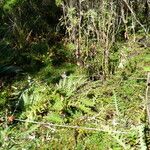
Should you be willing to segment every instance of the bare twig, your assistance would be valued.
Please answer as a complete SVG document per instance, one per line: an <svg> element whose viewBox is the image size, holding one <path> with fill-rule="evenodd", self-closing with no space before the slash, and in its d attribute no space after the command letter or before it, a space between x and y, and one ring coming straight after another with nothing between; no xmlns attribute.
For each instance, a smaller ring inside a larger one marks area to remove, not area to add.
<svg viewBox="0 0 150 150"><path fill-rule="evenodd" d="M144 26L137 18L135 14L130 6L127 1L128 0L123 0L123 1L126 5L130 11L137 23L143 28L145 33L147 34L146 28Z"/></svg>
<svg viewBox="0 0 150 150"><path fill-rule="evenodd" d="M128 134L128 132L120 131L114 131L113 129L113 131L105 127L105 129L95 128L80 126L67 125L63 124L54 124L50 123L40 122L29 120L15 119L16 121L30 123L36 124L49 126L58 127L65 128L76 129L87 130L94 131L105 132L109 133L122 134Z"/></svg>

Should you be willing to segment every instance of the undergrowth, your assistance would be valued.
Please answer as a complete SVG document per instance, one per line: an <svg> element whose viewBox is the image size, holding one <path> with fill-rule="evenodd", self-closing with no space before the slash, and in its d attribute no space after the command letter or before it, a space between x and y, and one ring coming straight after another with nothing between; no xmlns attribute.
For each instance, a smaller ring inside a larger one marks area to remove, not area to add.
<svg viewBox="0 0 150 150"><path fill-rule="evenodd" d="M137 2L124 0L120 1L99 1L81 0L77 1L67 0L53 0L49 1L45 0L35 1L6 0L0 2L0 103L0 149L5 150L67 150L143 150L150 149L150 136L146 110L147 105L145 93L146 90L147 74L150 70L149 17L149 5L148 1Z"/></svg>
<svg viewBox="0 0 150 150"><path fill-rule="evenodd" d="M1 106L5 104L8 107L3 107L3 111L1 111L1 129L0 144L2 149L92 149L121 149L146 149L145 128L145 89L146 75L143 68L144 64L147 63L147 59L143 59L143 55L148 58L146 54L150 49L143 49L144 53L141 53L131 59L127 60L123 67L124 68L118 68L115 75L111 75L107 81L98 80L96 81L91 81L85 73L77 71L73 73L62 75L63 72L57 73L59 79L56 83L46 82L48 79L47 75L44 80L42 75L47 73L47 68L44 73L42 69L36 77L29 76L22 81L14 82L11 86L11 91L4 89L1 92ZM7 116L14 115L16 120L8 120Z"/></svg>

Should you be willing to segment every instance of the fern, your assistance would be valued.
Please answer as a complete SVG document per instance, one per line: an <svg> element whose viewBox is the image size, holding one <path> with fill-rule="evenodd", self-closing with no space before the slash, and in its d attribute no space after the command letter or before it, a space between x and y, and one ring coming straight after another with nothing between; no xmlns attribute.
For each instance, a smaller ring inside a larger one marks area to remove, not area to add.
<svg viewBox="0 0 150 150"><path fill-rule="evenodd" d="M81 76L82 77L76 77L72 75L69 76L61 80L60 81L58 85L57 86L57 91L58 91L63 94L68 98L73 95L74 95L76 90L87 81L86 80L85 78Z"/></svg>
<svg viewBox="0 0 150 150"><path fill-rule="evenodd" d="M24 104L25 109L25 113L22 116L26 117L24 118L32 119L34 120L38 115L39 114L47 113L48 110L51 105L50 101L49 100L49 94L51 91L51 90L47 85L36 82L35 83L30 85L30 87L23 92L22 93L20 96L19 101L22 100Z"/></svg>
<svg viewBox="0 0 150 150"><path fill-rule="evenodd" d="M56 111L61 111L64 107L63 100L62 102L59 98L59 100L55 101L55 103L52 107L52 109L54 109Z"/></svg>
<svg viewBox="0 0 150 150"><path fill-rule="evenodd" d="M64 120L63 119L60 115L61 114L59 114L55 112L53 112L49 113L46 117L43 118L47 121L48 121L56 123L63 123Z"/></svg>
<svg viewBox="0 0 150 150"><path fill-rule="evenodd" d="M95 106L95 101L91 100L93 99L88 99L85 97L81 98L78 98L76 102L75 103L75 104L72 103L71 106L73 104L75 106L76 106L77 109L82 111L83 113L92 114L93 114L93 110L90 108L94 108Z"/></svg>

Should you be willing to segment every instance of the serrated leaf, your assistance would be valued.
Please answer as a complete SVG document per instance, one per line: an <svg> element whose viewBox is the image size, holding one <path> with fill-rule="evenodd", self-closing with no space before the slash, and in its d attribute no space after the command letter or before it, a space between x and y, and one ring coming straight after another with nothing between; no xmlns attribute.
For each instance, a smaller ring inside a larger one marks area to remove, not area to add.
<svg viewBox="0 0 150 150"><path fill-rule="evenodd" d="M63 104L61 100L57 101L56 102L53 106L53 109L57 111L59 111L63 109Z"/></svg>
<svg viewBox="0 0 150 150"><path fill-rule="evenodd" d="M53 113L50 114L46 117L45 118L46 120L51 122L58 123L62 123L63 121L63 120L59 114L51 112Z"/></svg>
<svg viewBox="0 0 150 150"><path fill-rule="evenodd" d="M81 100L82 104L84 104L86 106L94 106L95 103L91 100L89 99L83 99Z"/></svg>
<svg viewBox="0 0 150 150"><path fill-rule="evenodd" d="M89 113L90 115L91 109L83 105L79 105L79 108L85 113Z"/></svg>

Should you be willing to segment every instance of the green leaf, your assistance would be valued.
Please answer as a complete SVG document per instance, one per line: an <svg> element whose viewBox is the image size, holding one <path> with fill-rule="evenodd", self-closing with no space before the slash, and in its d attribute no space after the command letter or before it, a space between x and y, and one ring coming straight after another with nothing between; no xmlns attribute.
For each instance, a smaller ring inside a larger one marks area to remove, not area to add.
<svg viewBox="0 0 150 150"><path fill-rule="evenodd" d="M50 121L56 123L62 123L63 121L63 120L59 114L53 112L44 118L48 121Z"/></svg>
<svg viewBox="0 0 150 150"><path fill-rule="evenodd" d="M84 113L88 113L91 114L90 111L91 113L91 109L83 105L80 105L79 107Z"/></svg>
<svg viewBox="0 0 150 150"><path fill-rule="evenodd" d="M55 1L57 6L61 5L62 1L63 0L57 0Z"/></svg>
<svg viewBox="0 0 150 150"><path fill-rule="evenodd" d="M87 106L92 106L90 107L94 106L95 103L91 100L89 99L83 99L81 100L82 104L83 104Z"/></svg>
<svg viewBox="0 0 150 150"><path fill-rule="evenodd" d="M57 111L59 111L63 109L63 104L61 100L58 100L58 102L57 100L53 106L53 109Z"/></svg>
<svg viewBox="0 0 150 150"><path fill-rule="evenodd" d="M6 0L4 5L3 8L5 10L11 11L16 4L19 4L17 3L21 1L19 0Z"/></svg>
<svg viewBox="0 0 150 150"><path fill-rule="evenodd" d="M150 71L150 66L146 66L142 68L145 70L143 71Z"/></svg>

